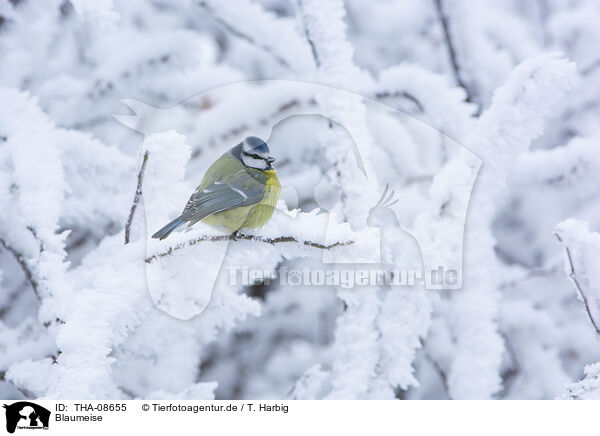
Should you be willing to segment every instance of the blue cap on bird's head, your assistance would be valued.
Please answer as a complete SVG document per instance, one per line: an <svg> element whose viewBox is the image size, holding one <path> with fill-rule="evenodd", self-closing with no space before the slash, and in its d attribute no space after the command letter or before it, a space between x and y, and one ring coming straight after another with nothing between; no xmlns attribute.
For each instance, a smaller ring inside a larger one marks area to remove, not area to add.
<svg viewBox="0 0 600 436"><path fill-rule="evenodd" d="M270 151L266 142L259 138L254 136L250 136L245 138L243 142L242 149L244 152L248 152L252 151L257 154L264 154L269 155Z"/></svg>
<svg viewBox="0 0 600 436"><path fill-rule="evenodd" d="M249 136L242 141L241 159L244 164L251 167L263 170L272 168L271 164L276 160L270 156L270 151L266 142L257 137Z"/></svg>

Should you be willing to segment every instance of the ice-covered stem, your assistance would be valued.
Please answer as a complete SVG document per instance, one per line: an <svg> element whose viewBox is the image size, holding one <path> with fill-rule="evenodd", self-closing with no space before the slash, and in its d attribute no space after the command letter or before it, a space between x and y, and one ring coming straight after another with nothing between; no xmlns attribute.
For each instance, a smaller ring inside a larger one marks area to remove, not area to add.
<svg viewBox="0 0 600 436"><path fill-rule="evenodd" d="M435 9L443 31L445 44L447 49L454 77L458 85L464 89L467 95L466 100L468 102L473 102L473 97L472 93L462 78L461 73L461 69L458 60L455 47L450 30L449 25L448 18L444 12L442 2L442 0L434 0Z"/></svg>
<svg viewBox="0 0 600 436"><path fill-rule="evenodd" d="M25 276L27 281L31 287L35 294L38 300L42 300L41 299L38 288L38 284L34 276L32 271L29 267L24 259L24 256L7 243L4 239L0 238L0 245L13 256L21 268Z"/></svg>
<svg viewBox="0 0 600 436"><path fill-rule="evenodd" d="M577 293L583 304L587 315L596 333L600 335L600 307L598 307L600 302L600 282L595 283L591 276L594 271L588 271L587 264L593 265L593 261L587 257L585 252L587 243L595 249L594 254L600 253L600 234L588 232L587 224L574 220L570 219L556 226L554 234L559 242L564 246L566 257L566 271L573 284L576 289ZM574 255L574 251L579 253ZM576 245L580 242L580 246Z"/></svg>
<svg viewBox="0 0 600 436"><path fill-rule="evenodd" d="M318 249L329 250L336 247L352 245L354 241L339 241L329 244L323 244L307 240L300 240L292 236L282 236L271 238L237 232L229 235L223 235L203 236L186 241L170 247L166 250L146 258L146 263L151 263L157 259L170 255L177 251L187 247L195 245L201 242L217 242L241 240L245 240L256 241L272 245L280 243L295 243Z"/></svg>
<svg viewBox="0 0 600 436"><path fill-rule="evenodd" d="M125 230L124 243L128 244L130 240L131 227L135 213L143 192L142 188L143 184L143 180L147 162L149 157L149 151L145 151L137 178L137 185L136 190L127 221L125 226Z"/></svg>

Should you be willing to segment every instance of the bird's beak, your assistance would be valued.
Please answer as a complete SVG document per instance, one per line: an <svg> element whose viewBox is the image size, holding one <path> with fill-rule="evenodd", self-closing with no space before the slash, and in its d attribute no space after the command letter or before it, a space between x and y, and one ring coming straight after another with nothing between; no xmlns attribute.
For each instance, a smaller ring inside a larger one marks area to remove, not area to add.
<svg viewBox="0 0 600 436"><path fill-rule="evenodd" d="M267 158L267 162L270 164L272 164L275 160L276 159L272 157L268 157L270 158Z"/></svg>

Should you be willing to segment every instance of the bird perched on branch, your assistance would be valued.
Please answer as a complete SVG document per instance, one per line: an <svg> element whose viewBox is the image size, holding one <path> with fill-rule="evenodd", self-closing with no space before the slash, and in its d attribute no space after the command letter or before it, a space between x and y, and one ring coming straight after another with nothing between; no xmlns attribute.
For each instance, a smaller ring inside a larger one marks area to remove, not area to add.
<svg viewBox="0 0 600 436"><path fill-rule="evenodd" d="M201 183L191 196L181 215L155 233L151 238L165 239L176 229L187 222L189 227L200 221L215 226L222 226L233 232L245 227L252 228L261 227L271 218L281 191L281 187L276 171L272 166L275 159L271 156L267 143L256 137L248 137L225 153L208 168Z"/></svg>

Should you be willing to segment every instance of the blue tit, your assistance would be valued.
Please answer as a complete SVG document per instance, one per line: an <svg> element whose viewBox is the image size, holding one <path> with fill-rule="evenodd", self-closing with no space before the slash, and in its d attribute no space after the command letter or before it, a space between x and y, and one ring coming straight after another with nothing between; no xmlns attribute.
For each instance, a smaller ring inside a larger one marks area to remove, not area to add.
<svg viewBox="0 0 600 436"><path fill-rule="evenodd" d="M155 233L151 238L165 239L176 229L187 222L189 227L200 221L213 226L222 226L233 233L242 228L253 228L262 227L271 218L281 191L281 187L276 171L272 166L274 160L266 143L257 137L247 137L244 141L227 151L208 168L201 183L191 196L181 215Z"/></svg>

